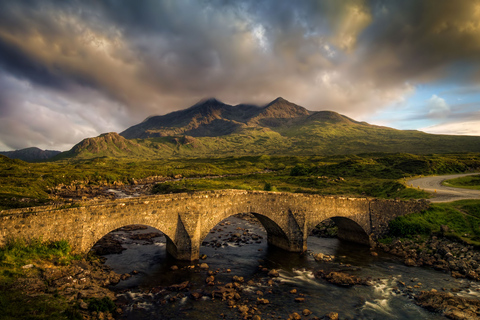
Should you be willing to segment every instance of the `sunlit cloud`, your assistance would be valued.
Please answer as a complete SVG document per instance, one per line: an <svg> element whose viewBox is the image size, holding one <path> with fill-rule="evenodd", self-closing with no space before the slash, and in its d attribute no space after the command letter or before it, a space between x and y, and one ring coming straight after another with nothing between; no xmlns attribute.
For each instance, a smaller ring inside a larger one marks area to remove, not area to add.
<svg viewBox="0 0 480 320"><path fill-rule="evenodd" d="M459 135L463 135L480 136L480 120L475 120L473 121L460 122L452 123L448 123L431 126L420 129L421 130L429 133L438 134Z"/></svg>

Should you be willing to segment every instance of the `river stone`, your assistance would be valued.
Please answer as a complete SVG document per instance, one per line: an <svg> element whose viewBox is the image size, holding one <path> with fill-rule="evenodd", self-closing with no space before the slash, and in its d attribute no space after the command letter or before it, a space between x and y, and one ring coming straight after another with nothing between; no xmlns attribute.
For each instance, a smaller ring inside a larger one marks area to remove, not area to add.
<svg viewBox="0 0 480 320"><path fill-rule="evenodd" d="M331 312L325 315L326 320L327 319L332 320L338 320L339 318L339 317L338 313L334 312Z"/></svg>
<svg viewBox="0 0 480 320"><path fill-rule="evenodd" d="M208 269L209 268L208 264L204 263L201 263L199 267L201 268L199 269Z"/></svg>
<svg viewBox="0 0 480 320"><path fill-rule="evenodd" d="M207 277L205 281L207 284L213 284L215 279L213 275L212 275L208 277Z"/></svg>
<svg viewBox="0 0 480 320"><path fill-rule="evenodd" d="M319 253L315 255L314 258L316 261L322 261L324 257L324 254L323 253Z"/></svg>
<svg viewBox="0 0 480 320"><path fill-rule="evenodd" d="M268 276L273 277L279 277L279 273L278 270L274 269L273 269L269 271Z"/></svg>
<svg viewBox="0 0 480 320"><path fill-rule="evenodd" d="M247 313L249 310L248 306L244 305L240 305L238 308L239 312L242 313Z"/></svg>
<svg viewBox="0 0 480 320"><path fill-rule="evenodd" d="M192 294L191 292L191 296L196 300L200 300L198 299L202 298L203 295L201 293L197 292L193 292Z"/></svg>
<svg viewBox="0 0 480 320"><path fill-rule="evenodd" d="M308 316L312 314L312 312L308 309L304 309L302 313L303 313L304 316Z"/></svg>
<svg viewBox="0 0 480 320"><path fill-rule="evenodd" d="M414 266L416 265L414 260L410 258L407 258L404 263L405 265L410 266Z"/></svg>
<svg viewBox="0 0 480 320"><path fill-rule="evenodd" d="M296 312L289 315L289 319L296 320L301 320L301 316L297 313Z"/></svg>

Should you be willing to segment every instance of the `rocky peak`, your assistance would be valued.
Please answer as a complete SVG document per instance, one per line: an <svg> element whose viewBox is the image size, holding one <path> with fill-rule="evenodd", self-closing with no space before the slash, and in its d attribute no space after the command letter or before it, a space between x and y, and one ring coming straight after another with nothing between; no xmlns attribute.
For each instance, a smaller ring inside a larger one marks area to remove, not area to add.
<svg viewBox="0 0 480 320"><path fill-rule="evenodd" d="M262 111L259 115L259 117L263 118L267 117L272 118L293 118L301 116L309 115L311 113L306 109L291 102L281 97L279 97L274 100L265 106Z"/></svg>

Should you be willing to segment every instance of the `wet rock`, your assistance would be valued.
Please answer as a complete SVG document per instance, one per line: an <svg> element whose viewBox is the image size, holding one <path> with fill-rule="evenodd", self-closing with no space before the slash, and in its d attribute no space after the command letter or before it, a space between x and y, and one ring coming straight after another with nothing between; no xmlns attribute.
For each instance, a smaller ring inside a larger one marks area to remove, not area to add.
<svg viewBox="0 0 480 320"><path fill-rule="evenodd" d="M209 268L208 264L204 263L201 263L199 267L201 268L199 269L209 269Z"/></svg>
<svg viewBox="0 0 480 320"><path fill-rule="evenodd" d="M212 275L208 277L207 277L205 281L207 284L213 284L215 279L213 275Z"/></svg>
<svg viewBox="0 0 480 320"><path fill-rule="evenodd" d="M324 279L333 284L340 286L346 287L350 287L354 285L368 285L367 281L356 276L347 274L342 272L331 272L327 274L322 270L321 270L315 274L315 277Z"/></svg>
<svg viewBox="0 0 480 320"><path fill-rule="evenodd" d="M261 320L261 317L258 315L254 315L252 318L252 320Z"/></svg>
<svg viewBox="0 0 480 320"><path fill-rule="evenodd" d="M319 254L314 255L314 259L318 262L322 261L327 262L332 262L335 257L332 255L328 255L321 253L317 253Z"/></svg>
<svg viewBox="0 0 480 320"><path fill-rule="evenodd" d="M324 319L331 320L338 320L339 318L339 317L338 313L335 312L331 312L327 314L324 317Z"/></svg>
<svg viewBox="0 0 480 320"><path fill-rule="evenodd" d="M278 270L274 269L273 269L268 272L268 276L273 277L279 277L279 273Z"/></svg>
<svg viewBox="0 0 480 320"><path fill-rule="evenodd" d="M416 264L414 260L410 258L406 258L408 259L405 259L404 264L408 266L415 266Z"/></svg>
<svg viewBox="0 0 480 320"><path fill-rule="evenodd" d="M324 257L324 254L323 253L319 253L315 255L314 254L314 259L317 261L322 261Z"/></svg>
<svg viewBox="0 0 480 320"><path fill-rule="evenodd" d="M295 312L291 314L290 314L288 319L291 320L301 320L301 316L297 313Z"/></svg>
<svg viewBox="0 0 480 320"><path fill-rule="evenodd" d="M261 304L265 305L270 303L268 299L258 298L257 299L257 303L260 304Z"/></svg>
<svg viewBox="0 0 480 320"><path fill-rule="evenodd" d="M191 295L193 299L198 300L203 297L202 293L198 292L192 292Z"/></svg>
<svg viewBox="0 0 480 320"><path fill-rule="evenodd" d="M447 317L451 319L476 319L480 318L480 300L472 298L458 297L453 295L452 293L439 292L433 291L423 291L419 294L415 296L415 303L420 306L430 311L442 313Z"/></svg>
<svg viewBox="0 0 480 320"><path fill-rule="evenodd" d="M175 284L168 287L168 290L173 291L180 291L188 289L188 288L190 285L189 281L186 281L179 284Z"/></svg>
<svg viewBox="0 0 480 320"><path fill-rule="evenodd" d="M131 277L131 275L127 273L123 274L122 274L120 278L121 280L125 280Z"/></svg>
<svg viewBox="0 0 480 320"><path fill-rule="evenodd" d="M290 291L291 294L296 294L297 293L297 289L293 289L291 290Z"/></svg>
<svg viewBox="0 0 480 320"><path fill-rule="evenodd" d="M245 305L241 305L238 307L238 311L241 313L247 313L249 311L249 307Z"/></svg>
<svg viewBox="0 0 480 320"><path fill-rule="evenodd" d="M308 316L312 314L312 313L313 312L308 309L304 309L302 312L302 313L304 316Z"/></svg>
<svg viewBox="0 0 480 320"><path fill-rule="evenodd" d="M305 298L303 297L298 297L293 300L298 303L302 303L305 302Z"/></svg>
<svg viewBox="0 0 480 320"><path fill-rule="evenodd" d="M205 260L207 257L207 255L206 254L202 254L200 257L201 260Z"/></svg>
<svg viewBox="0 0 480 320"><path fill-rule="evenodd" d="M232 277L232 281L235 282L242 283L244 282L244 278L242 277L236 276L236 275Z"/></svg>
<svg viewBox="0 0 480 320"><path fill-rule="evenodd" d="M169 268L173 271L175 271L179 269L178 266L174 265Z"/></svg>

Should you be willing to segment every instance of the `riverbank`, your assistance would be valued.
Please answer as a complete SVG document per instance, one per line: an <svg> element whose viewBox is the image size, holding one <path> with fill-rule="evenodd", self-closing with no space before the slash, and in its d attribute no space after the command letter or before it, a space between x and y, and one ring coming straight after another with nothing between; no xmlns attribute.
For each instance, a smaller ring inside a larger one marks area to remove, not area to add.
<svg viewBox="0 0 480 320"><path fill-rule="evenodd" d="M131 226L112 233L95 247L103 249L106 259L73 260L67 265L56 258L47 263L35 263L23 269L29 276L6 289L13 289L25 296L24 303L40 295L47 301L64 300L64 311L58 313L58 319L210 319L214 317L229 319L407 319L415 318L430 319L475 319L479 317L480 286L471 271L478 272L473 262L479 258L478 253L473 247L457 243L438 235L434 238L393 239L389 244L379 243L375 251L361 247L344 245L335 238L308 237L309 250L304 254L290 253L270 247L266 244L266 235L257 220L245 214L241 219L231 218L214 227L200 248L201 258L198 262L182 262L174 260L165 255L165 236L143 226ZM331 237L333 225L328 221L318 230ZM445 260L449 269L439 268ZM424 309L423 313L416 309L415 304ZM393 312L398 308L400 316Z"/></svg>
<svg viewBox="0 0 480 320"><path fill-rule="evenodd" d="M0 319L113 319L118 310L113 302L116 298L114 293L106 287L129 277L128 274L121 275L113 272L111 268L104 264L105 259L93 256L85 258L70 255L67 242L49 243L43 243L38 240L27 243L20 241L8 245L0 251L1 264L0 277Z"/></svg>

